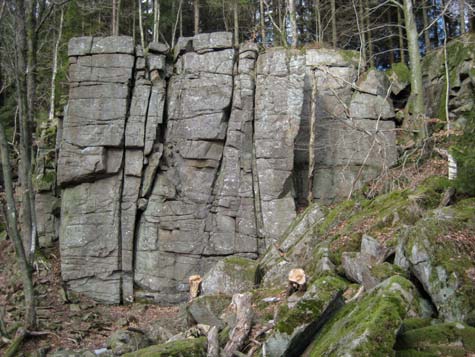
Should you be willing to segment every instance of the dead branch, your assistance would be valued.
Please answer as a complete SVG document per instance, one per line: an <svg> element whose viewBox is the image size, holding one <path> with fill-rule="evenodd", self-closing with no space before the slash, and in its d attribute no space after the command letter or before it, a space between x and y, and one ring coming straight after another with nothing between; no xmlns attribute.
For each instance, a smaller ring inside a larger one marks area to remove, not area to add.
<svg viewBox="0 0 475 357"><path fill-rule="evenodd" d="M218 330L216 326L212 326L207 335L208 342L207 355L209 357L219 357L219 347Z"/></svg>
<svg viewBox="0 0 475 357"><path fill-rule="evenodd" d="M252 295L249 293L242 294L237 294L233 295L232 302L236 309L236 325L231 332L230 339L226 345L224 349L224 355L227 357L231 357L237 353L242 346L249 333L251 329L252 321L252 309L251 305Z"/></svg>

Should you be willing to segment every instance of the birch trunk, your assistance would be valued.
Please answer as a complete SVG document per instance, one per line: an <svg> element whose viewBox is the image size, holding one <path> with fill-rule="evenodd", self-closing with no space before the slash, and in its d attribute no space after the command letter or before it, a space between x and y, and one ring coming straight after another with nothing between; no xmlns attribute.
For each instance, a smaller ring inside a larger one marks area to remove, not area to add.
<svg viewBox="0 0 475 357"><path fill-rule="evenodd" d="M311 205L313 201L313 186L315 166L315 128L317 112L317 81L315 77L315 72L312 72L312 84L311 105L310 120L308 155L309 166L307 183L308 187L307 199L308 205Z"/></svg>
<svg viewBox="0 0 475 357"><path fill-rule="evenodd" d="M335 0L331 0L331 13L332 33L332 42L333 48L337 48L337 43L338 39L337 35L336 16L336 5Z"/></svg>
<svg viewBox="0 0 475 357"><path fill-rule="evenodd" d="M159 42L159 34L160 14L160 1L158 0L154 0L154 13L153 32L153 42Z"/></svg>
<svg viewBox="0 0 475 357"><path fill-rule="evenodd" d="M260 26L262 42L263 46L265 46L266 38L265 19L264 4L264 0L260 0L259 3L260 22Z"/></svg>
<svg viewBox="0 0 475 357"><path fill-rule="evenodd" d="M145 47L145 42L143 25L142 12L142 0L138 0L138 4L139 20L139 27L140 35L141 45L144 50Z"/></svg>
<svg viewBox="0 0 475 357"><path fill-rule="evenodd" d="M194 9L194 33L195 35L199 34L199 27L200 17L199 0L195 0L193 1Z"/></svg>
<svg viewBox="0 0 475 357"><path fill-rule="evenodd" d="M60 16L60 20L57 41L56 39L53 55L53 64L52 71L51 84L50 107L49 114L48 118L50 123L54 120L55 106L55 84L57 72L58 62L58 55L59 47L62 36L63 25L64 19L64 10L65 9L61 8Z"/></svg>
<svg viewBox="0 0 475 357"><path fill-rule="evenodd" d="M297 47L298 39L298 33L296 17L296 13L295 0L288 0L288 8L290 20L291 33L292 39L291 45L292 49Z"/></svg>
<svg viewBox="0 0 475 357"><path fill-rule="evenodd" d="M233 8L234 28L234 44L237 49L239 46L239 18L238 14L239 6L238 1L240 0L234 0L233 3Z"/></svg>
<svg viewBox="0 0 475 357"><path fill-rule="evenodd" d="M403 7L408 46L411 74L411 94L413 102L413 116L414 126L419 132L420 139L425 139L428 135L427 129L425 123L425 110L423 92L422 76L421 59L419 50L418 35L414 14L412 0L403 0Z"/></svg>

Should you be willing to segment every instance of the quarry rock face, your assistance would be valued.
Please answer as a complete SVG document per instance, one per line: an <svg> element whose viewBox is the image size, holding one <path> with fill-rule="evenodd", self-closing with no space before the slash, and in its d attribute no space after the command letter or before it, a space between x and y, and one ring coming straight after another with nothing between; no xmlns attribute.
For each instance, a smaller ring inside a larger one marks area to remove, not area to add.
<svg viewBox="0 0 475 357"><path fill-rule="evenodd" d="M376 74L362 79L361 92L349 85L358 79L357 62L351 52L311 49L305 52L274 48L260 54L256 45L248 43L234 49L230 33L215 33L180 39L172 54L164 44L151 44L147 54L128 37L84 37L72 39L69 44L70 94L63 124L57 179L62 190L60 236L63 278L71 289L103 302L116 303L131 301L138 295L162 303L177 303L187 298L189 275L205 275L215 263L230 255L254 260L276 242L296 215L298 209L306 204L309 187L317 201L328 202L341 199L394 163L397 158L392 105L385 95L387 83ZM308 183L311 108L316 102L314 158L315 167L313 182Z"/></svg>

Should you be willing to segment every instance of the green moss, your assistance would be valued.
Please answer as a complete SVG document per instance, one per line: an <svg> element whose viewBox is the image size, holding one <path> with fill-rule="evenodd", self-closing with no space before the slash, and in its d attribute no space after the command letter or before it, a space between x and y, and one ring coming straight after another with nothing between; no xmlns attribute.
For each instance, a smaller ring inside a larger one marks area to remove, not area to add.
<svg viewBox="0 0 475 357"><path fill-rule="evenodd" d="M405 83L410 83L410 71L406 64L401 62L397 63L394 63L391 67L387 72L388 77L393 80L393 77L396 77L398 81Z"/></svg>
<svg viewBox="0 0 475 357"><path fill-rule="evenodd" d="M46 172L42 174L36 175L33 177L33 184L37 191L47 191L52 190L53 187L56 180L56 175L55 171L51 170L47 170Z"/></svg>
<svg viewBox="0 0 475 357"><path fill-rule="evenodd" d="M431 324L434 320L430 318L408 318L410 319L405 319L399 330L399 334L401 334L411 330L417 329L425 327L432 325Z"/></svg>
<svg viewBox="0 0 475 357"><path fill-rule="evenodd" d="M392 277L383 283L378 289L374 290L358 302L348 304L334 316L317 337L311 348L310 356L319 356L332 355L339 356L343 355L364 356L387 356L393 353L393 346L396 338L395 334L406 314L409 306L413 303L411 296L415 289L409 281L401 277Z"/></svg>
<svg viewBox="0 0 475 357"><path fill-rule="evenodd" d="M438 296L436 303L441 317L453 319L462 319L470 312L475 310L475 287L467 272L475 268L475 263L471 256L472 250L453 238L470 236L475 235L475 199L464 200L453 206L433 211L415 225L407 229L400 238L406 240L404 251L408 257L415 251L428 256L429 260L426 264L430 266L428 281L428 292L433 295Z"/></svg>
<svg viewBox="0 0 475 357"><path fill-rule="evenodd" d="M297 327L311 322L319 318L330 304L348 285L343 279L331 276L326 276L317 279L310 283L306 295L290 310L287 304L282 304L279 309L278 314L278 321L276 327L277 331L291 335Z"/></svg>
<svg viewBox="0 0 475 357"><path fill-rule="evenodd" d="M389 263L387 262L383 262L385 263L377 264L371 267L371 272L374 277L378 278L379 281L381 281L391 277L391 276L398 275L408 278L407 274L404 270L397 266Z"/></svg>
<svg viewBox="0 0 475 357"><path fill-rule="evenodd" d="M201 338L188 339L175 341L153 346L130 353L124 355L124 357L194 357L206 357L207 353L206 354L207 342L206 337L199 337Z"/></svg>
<svg viewBox="0 0 475 357"><path fill-rule="evenodd" d="M326 233L329 229L339 223L341 220L346 219L353 209L355 205L355 201L351 200L348 200L341 203L336 206L326 214L326 217L323 222L319 224L316 228L316 233L321 235Z"/></svg>
<svg viewBox="0 0 475 357"><path fill-rule="evenodd" d="M407 349L416 349L423 350L437 347L437 349L445 347L452 348L457 345L463 346L463 350L467 352L475 352L475 328L459 323L447 323L443 324L438 324L410 330L399 335L394 348L402 350Z"/></svg>
<svg viewBox="0 0 475 357"><path fill-rule="evenodd" d="M254 260L236 256L232 256L224 259L224 271L229 275L233 276L238 272L246 281L250 281L257 282L257 273L256 275L258 263Z"/></svg>
<svg viewBox="0 0 475 357"><path fill-rule="evenodd" d="M358 51L350 50L339 49L338 52L346 62L356 65L358 65L359 61L359 57L360 55Z"/></svg>

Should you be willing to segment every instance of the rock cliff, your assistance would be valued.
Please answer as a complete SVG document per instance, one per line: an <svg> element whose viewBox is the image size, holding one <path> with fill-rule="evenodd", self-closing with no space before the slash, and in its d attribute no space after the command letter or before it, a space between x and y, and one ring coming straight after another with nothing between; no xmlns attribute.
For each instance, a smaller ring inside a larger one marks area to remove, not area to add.
<svg viewBox="0 0 475 357"><path fill-rule="evenodd" d="M232 255L255 259L277 240L296 216L297 210L306 204L309 188L317 201L330 202L340 199L393 164L397 158L392 104L389 98L389 82L374 71L361 75L358 71L358 55L352 52L322 49L290 50L278 48L260 52L255 44L244 44L236 50L230 33L211 33L180 39L172 54L164 44L152 43L145 53L128 37L84 37L72 39L69 44L70 91L61 132L57 182L62 189L60 235L62 276L71 289L108 304L130 301L137 297L148 298L161 303L176 303L186 298L188 277L193 274L204 274L219 260ZM314 128L313 162L309 165L310 126ZM314 164L314 181L308 182L308 170Z"/></svg>

